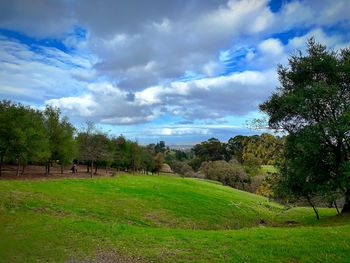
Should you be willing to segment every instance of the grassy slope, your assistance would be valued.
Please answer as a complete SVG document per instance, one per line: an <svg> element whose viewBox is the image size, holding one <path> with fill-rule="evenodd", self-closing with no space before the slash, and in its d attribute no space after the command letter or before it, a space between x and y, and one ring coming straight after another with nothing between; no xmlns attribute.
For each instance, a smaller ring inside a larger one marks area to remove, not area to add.
<svg viewBox="0 0 350 263"><path fill-rule="evenodd" d="M346 262L350 244L350 219L343 217L335 217L334 209L321 209L321 222L315 220L311 209L301 208L286 210L280 205L273 203L262 197L204 181L174 177L128 176L119 176L115 178L46 180L36 181L0 181L0 258L2 262L44 261L48 260L53 261L94 257L95 253L110 251L123 255L132 255L133 259L149 260L170 262L191 260L195 261L270 262L318 262ZM296 221L299 227L287 227L285 221Z"/></svg>

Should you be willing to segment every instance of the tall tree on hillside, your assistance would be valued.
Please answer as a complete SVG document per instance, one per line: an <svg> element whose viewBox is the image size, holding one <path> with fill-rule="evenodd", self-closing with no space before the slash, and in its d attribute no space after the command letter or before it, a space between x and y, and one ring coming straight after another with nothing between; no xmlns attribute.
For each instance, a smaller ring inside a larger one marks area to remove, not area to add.
<svg viewBox="0 0 350 263"><path fill-rule="evenodd" d="M274 129L286 131L288 135L286 139L285 160L281 172L281 182L294 195L303 196L309 200L314 195L330 196L334 193L341 193L345 199L345 203L342 212L350 212L350 83L350 48L343 49L338 52L328 50L310 38L306 55L299 53L290 57L288 67L279 66L278 71L280 87L267 101L260 106L261 110L269 115L269 126Z"/></svg>

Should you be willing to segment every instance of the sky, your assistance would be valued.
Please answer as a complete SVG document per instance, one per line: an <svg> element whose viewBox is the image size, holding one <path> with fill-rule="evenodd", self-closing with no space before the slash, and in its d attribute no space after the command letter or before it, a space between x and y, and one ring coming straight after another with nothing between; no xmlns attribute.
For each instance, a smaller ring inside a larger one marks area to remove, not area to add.
<svg viewBox="0 0 350 263"><path fill-rule="evenodd" d="M112 135L122 134L128 138L144 144L163 140L168 144L192 144L214 137L224 141L239 134L248 135L262 132L249 129L247 125L252 119L265 117L258 109L259 104L267 99L278 86L277 65L287 65L289 56L299 50L305 52L307 38L313 37L319 42L334 50L350 46L350 0L340 0L271 1L265 0L103 0L0 0L0 99L7 99L41 109L47 105L58 107L78 129L87 121L92 121Z"/></svg>

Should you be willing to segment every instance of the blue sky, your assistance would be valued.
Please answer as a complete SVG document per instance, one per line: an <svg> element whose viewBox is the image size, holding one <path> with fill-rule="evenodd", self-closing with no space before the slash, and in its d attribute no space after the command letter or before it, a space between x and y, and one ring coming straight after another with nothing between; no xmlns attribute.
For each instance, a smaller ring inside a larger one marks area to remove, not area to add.
<svg viewBox="0 0 350 263"><path fill-rule="evenodd" d="M276 70L278 64L287 64L288 56L297 50L305 51L305 41L311 37L333 49L343 48L350 45L350 4L349 0L327 1L312 0L306 1L230 0L204 1L196 0L182 1L178 0L168 1L159 0L99 1L87 0L23 1L0 1L0 98L24 103L39 108L49 105L57 107L79 128L86 120L93 121L112 135L123 134L142 143L147 143L165 140L167 144L184 144L200 142L214 136L224 141L238 134L249 134L260 133L247 129L246 121L263 116L258 110L258 104L267 99L278 85Z"/></svg>

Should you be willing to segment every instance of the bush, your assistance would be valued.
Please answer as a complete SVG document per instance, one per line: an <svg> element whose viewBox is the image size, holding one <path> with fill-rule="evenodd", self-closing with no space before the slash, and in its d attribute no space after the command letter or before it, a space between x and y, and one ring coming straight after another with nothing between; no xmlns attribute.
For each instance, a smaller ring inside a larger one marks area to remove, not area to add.
<svg viewBox="0 0 350 263"><path fill-rule="evenodd" d="M227 161L215 161L211 162L203 162L199 170L204 174L207 179L219 181L223 183L224 185L228 185L236 188L243 189L245 188L245 184L249 181L246 173L245 172L243 167L239 164L226 162Z"/></svg>
<svg viewBox="0 0 350 263"><path fill-rule="evenodd" d="M179 161L173 161L171 165L171 167L174 172L186 177L194 177L195 174L191 166L190 167L187 163Z"/></svg>

